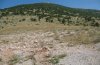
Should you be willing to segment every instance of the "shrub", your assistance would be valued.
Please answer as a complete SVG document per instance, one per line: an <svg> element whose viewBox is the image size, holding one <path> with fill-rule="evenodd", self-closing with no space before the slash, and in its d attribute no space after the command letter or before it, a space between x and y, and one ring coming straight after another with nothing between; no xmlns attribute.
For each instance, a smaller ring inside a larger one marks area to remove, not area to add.
<svg viewBox="0 0 100 65"><path fill-rule="evenodd" d="M34 18L30 18L31 21L38 21Z"/></svg>
<svg viewBox="0 0 100 65"><path fill-rule="evenodd" d="M8 64L11 65L13 65L19 62L20 60L19 56L15 55L10 59L12 60L9 60Z"/></svg>
<svg viewBox="0 0 100 65"><path fill-rule="evenodd" d="M62 59L67 55L65 54L60 54L62 55L58 55L53 57L48 61L53 64L58 64L61 58Z"/></svg>
<svg viewBox="0 0 100 65"><path fill-rule="evenodd" d="M58 19L59 23L61 20L59 17Z"/></svg>
<svg viewBox="0 0 100 65"><path fill-rule="evenodd" d="M95 22L93 26L99 27L100 25L98 22Z"/></svg>
<svg viewBox="0 0 100 65"><path fill-rule="evenodd" d="M5 24L8 24L7 21L4 21Z"/></svg>
<svg viewBox="0 0 100 65"><path fill-rule="evenodd" d="M38 15L38 19L40 22L40 18L41 19L45 16L41 15Z"/></svg>
<svg viewBox="0 0 100 65"><path fill-rule="evenodd" d="M45 18L47 23L48 21L49 23L49 18Z"/></svg>
<svg viewBox="0 0 100 65"><path fill-rule="evenodd" d="M98 22L94 21L93 21L89 24L92 26L99 27L100 25Z"/></svg>
<svg viewBox="0 0 100 65"><path fill-rule="evenodd" d="M25 18L21 20L23 21L27 20L25 19Z"/></svg>
<svg viewBox="0 0 100 65"><path fill-rule="evenodd" d="M21 22L21 20L18 21Z"/></svg>
<svg viewBox="0 0 100 65"><path fill-rule="evenodd" d="M62 21L62 24L64 24L64 26L66 22L64 18Z"/></svg>

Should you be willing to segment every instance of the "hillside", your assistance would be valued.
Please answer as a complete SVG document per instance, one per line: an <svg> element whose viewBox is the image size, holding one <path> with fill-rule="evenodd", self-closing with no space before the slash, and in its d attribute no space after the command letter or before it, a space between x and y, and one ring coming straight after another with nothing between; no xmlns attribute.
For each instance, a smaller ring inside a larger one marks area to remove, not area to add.
<svg viewBox="0 0 100 65"><path fill-rule="evenodd" d="M100 26L100 11L98 10L82 9L73 8L67 7L61 5L49 3L36 3L34 4L28 4L20 5L4 9L0 10L0 19L1 19L4 17L9 16L13 16L11 15L15 16L17 15L26 16L24 15L31 16L37 16L37 18L31 18L31 20L36 21L36 20L39 21L42 19L45 19L46 22L55 22L55 18L59 23L61 23L65 25L76 25L91 26L98 26L96 27ZM4 22L10 23L7 21L2 21L0 20L0 22L6 23ZM14 21L13 22L14 24Z"/></svg>
<svg viewBox="0 0 100 65"><path fill-rule="evenodd" d="M31 13L33 15L36 11L36 14L40 14L38 13L42 12L42 14L45 13L53 14L64 15L76 15L85 16L89 16L100 17L100 11L96 10L82 9L78 9L67 7L61 5L49 3L37 3L33 4L29 4L21 5L13 7L7 8L1 11L6 11L6 13L9 12L13 12L15 14L23 14L24 16L24 12L28 12L26 13L30 15L29 13Z"/></svg>

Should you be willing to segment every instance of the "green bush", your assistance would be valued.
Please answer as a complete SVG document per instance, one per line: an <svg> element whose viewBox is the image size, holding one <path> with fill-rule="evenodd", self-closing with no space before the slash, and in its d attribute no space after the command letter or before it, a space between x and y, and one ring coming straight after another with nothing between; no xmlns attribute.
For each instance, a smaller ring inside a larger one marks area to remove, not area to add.
<svg viewBox="0 0 100 65"><path fill-rule="evenodd" d="M58 64L61 58L62 60L66 55L67 54L62 54L60 55L54 56L48 61L53 64Z"/></svg>
<svg viewBox="0 0 100 65"><path fill-rule="evenodd" d="M22 21L25 21L27 19L23 18Z"/></svg>
<svg viewBox="0 0 100 65"><path fill-rule="evenodd" d="M36 21L38 20L34 18L30 18L31 21Z"/></svg>

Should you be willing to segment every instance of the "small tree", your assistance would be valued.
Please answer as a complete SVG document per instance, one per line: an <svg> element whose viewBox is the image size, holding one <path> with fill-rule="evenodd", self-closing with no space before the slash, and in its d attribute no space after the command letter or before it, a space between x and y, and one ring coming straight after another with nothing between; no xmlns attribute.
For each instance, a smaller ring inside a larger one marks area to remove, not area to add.
<svg viewBox="0 0 100 65"><path fill-rule="evenodd" d="M53 23L53 20L49 21L52 23Z"/></svg>
<svg viewBox="0 0 100 65"><path fill-rule="evenodd" d="M62 25L63 23L65 26L66 22L64 18L62 21Z"/></svg>
<svg viewBox="0 0 100 65"><path fill-rule="evenodd" d="M61 21L59 17L58 19L59 23Z"/></svg>
<svg viewBox="0 0 100 65"><path fill-rule="evenodd" d="M49 22L49 18L48 17L44 19L46 19L46 22Z"/></svg>

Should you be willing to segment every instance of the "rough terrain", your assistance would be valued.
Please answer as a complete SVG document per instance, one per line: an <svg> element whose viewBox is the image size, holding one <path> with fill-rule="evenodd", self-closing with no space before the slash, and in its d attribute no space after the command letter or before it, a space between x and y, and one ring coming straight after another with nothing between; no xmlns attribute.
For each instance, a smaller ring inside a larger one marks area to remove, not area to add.
<svg viewBox="0 0 100 65"><path fill-rule="evenodd" d="M65 41L61 40L62 37L67 36L78 33L73 31L68 32L68 30L63 30L65 31L60 30L55 33L54 31L48 31L38 30L36 31L31 31L20 33L15 33L4 35L0 35L0 65L100 65L100 43L92 44L93 43L89 44L76 44L76 45L68 43L69 42L63 42Z"/></svg>

